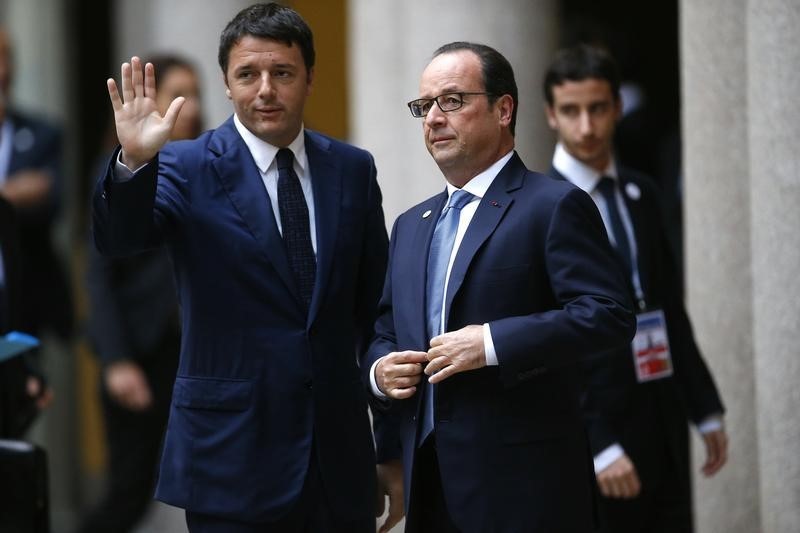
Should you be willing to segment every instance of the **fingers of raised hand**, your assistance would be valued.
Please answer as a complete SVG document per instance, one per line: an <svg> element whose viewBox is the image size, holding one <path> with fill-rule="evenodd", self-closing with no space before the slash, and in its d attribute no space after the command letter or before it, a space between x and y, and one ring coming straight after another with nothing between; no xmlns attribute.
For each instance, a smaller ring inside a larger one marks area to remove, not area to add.
<svg viewBox="0 0 800 533"><path fill-rule="evenodd" d="M143 96L143 72L141 60L139 57L134 56L131 60L132 77L134 96Z"/></svg>
<svg viewBox="0 0 800 533"><path fill-rule="evenodd" d="M146 97L154 99L156 94L154 68L150 62L144 65L139 57L133 56L130 62L121 63L121 85L122 89L121 100L122 104L127 104L132 102L138 97ZM111 78L107 83L113 104L118 99L117 84Z"/></svg>
<svg viewBox="0 0 800 533"><path fill-rule="evenodd" d="M143 93L145 97L155 99L156 97L156 92L155 75L154 68L153 64L148 62L145 66L144 71L144 91Z"/></svg>
<svg viewBox="0 0 800 533"><path fill-rule="evenodd" d="M123 104L119 94L116 82L112 77L107 80L107 87L112 106L115 112L117 112L121 110Z"/></svg>

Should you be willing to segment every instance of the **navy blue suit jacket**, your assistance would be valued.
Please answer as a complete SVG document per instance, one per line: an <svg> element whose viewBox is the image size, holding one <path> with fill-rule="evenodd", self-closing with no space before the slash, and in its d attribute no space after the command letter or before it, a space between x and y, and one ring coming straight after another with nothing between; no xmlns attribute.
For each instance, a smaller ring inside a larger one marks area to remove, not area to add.
<svg viewBox="0 0 800 533"><path fill-rule="evenodd" d="M385 268L387 240L374 162L367 152L306 130L305 144L313 183L317 239L317 277L308 315L304 312L263 182L251 155L231 120L194 140L167 144L156 159L128 182L114 182L111 175L115 154L93 200L95 241L101 252L116 254L134 252L166 241L175 269L182 314L182 345L156 498L188 510L250 522L270 522L287 511L300 493L314 444L329 503L346 518L362 516L375 502L375 456L368 416L366 392L359 373L359 359L372 334L376 307Z"/></svg>
<svg viewBox="0 0 800 533"><path fill-rule="evenodd" d="M601 345L609 348L630 342L635 326L629 296L612 255L600 216L590 197L576 187L527 170L516 153L493 181L467 228L453 265L446 298L446 332L469 325L489 322L499 365L457 374L436 386L435 403L436 444L446 502L454 522L462 532L584 532L592 530L594 476L579 407L578 360ZM403 213L394 224L390 247L390 261L369 358L372 362L394 350L428 350L425 315L426 262L437 216L422 216L426 212L441 213L447 195L443 192ZM387 421L396 421L403 456L407 503L411 485L421 403L420 392L408 400L394 401Z"/></svg>

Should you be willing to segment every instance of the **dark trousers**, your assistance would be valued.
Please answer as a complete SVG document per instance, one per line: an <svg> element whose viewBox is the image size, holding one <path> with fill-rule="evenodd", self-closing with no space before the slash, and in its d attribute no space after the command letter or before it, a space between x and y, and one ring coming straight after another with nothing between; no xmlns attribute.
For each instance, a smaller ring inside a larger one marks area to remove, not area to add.
<svg viewBox="0 0 800 533"><path fill-rule="evenodd" d="M672 450L665 441L656 452L657 466L650 468L642 479L642 491L638 497L630 500L600 497L601 533L693 533L693 528L691 482L688 445L688 434L679 450L675 450L674 440ZM636 457L631 458L636 464Z"/></svg>
<svg viewBox="0 0 800 533"><path fill-rule="evenodd" d="M150 385L154 403L150 409L140 412L128 411L110 398L104 387L102 391L102 403L109 458L107 490L101 502L88 515L79 529L79 533L126 533L132 530L142 518L153 498L155 481L177 367L180 345L178 333L172 332L163 339L156 351L140 363Z"/></svg>
<svg viewBox="0 0 800 533"><path fill-rule="evenodd" d="M459 533L458 529L453 522L447 507L443 491L435 441L435 437L432 433L417 451L412 473L410 497L405 533Z"/></svg>
<svg viewBox="0 0 800 533"><path fill-rule="evenodd" d="M356 521L342 521L331 507L326 497L319 470L315 449L312 449L309 467L301 494L290 511L282 518L274 522L262 524L253 524L186 511L186 521L190 533L374 533L376 529L375 517L371 514L372 508L364 510L364 517Z"/></svg>

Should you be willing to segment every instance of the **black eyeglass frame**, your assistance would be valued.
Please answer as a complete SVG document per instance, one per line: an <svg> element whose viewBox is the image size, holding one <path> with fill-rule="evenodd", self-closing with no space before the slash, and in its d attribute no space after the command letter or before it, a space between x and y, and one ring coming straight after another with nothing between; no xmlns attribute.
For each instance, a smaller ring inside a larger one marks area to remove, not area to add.
<svg viewBox="0 0 800 533"><path fill-rule="evenodd" d="M466 92L455 91L444 93L432 98L421 98L415 99L407 103L408 106L411 113L414 118L424 118L428 113L418 115L414 113L413 106L419 102L435 102L441 111L446 113L458 110L464 105L464 96L473 95L482 95L493 96L493 93L487 92L472 92L464 91ZM451 109L444 109L440 103L439 98L458 95L460 102L458 106Z"/></svg>

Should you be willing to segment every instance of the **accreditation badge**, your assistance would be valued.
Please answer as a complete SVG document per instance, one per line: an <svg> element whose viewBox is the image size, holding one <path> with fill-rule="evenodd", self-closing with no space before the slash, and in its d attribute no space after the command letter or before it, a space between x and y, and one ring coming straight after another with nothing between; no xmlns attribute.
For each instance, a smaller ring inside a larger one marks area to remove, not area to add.
<svg viewBox="0 0 800 533"><path fill-rule="evenodd" d="M671 376L673 372L673 367L667 333L666 322L663 309L637 314L637 328L635 336L632 342L632 349L637 380L640 383L661 379Z"/></svg>

